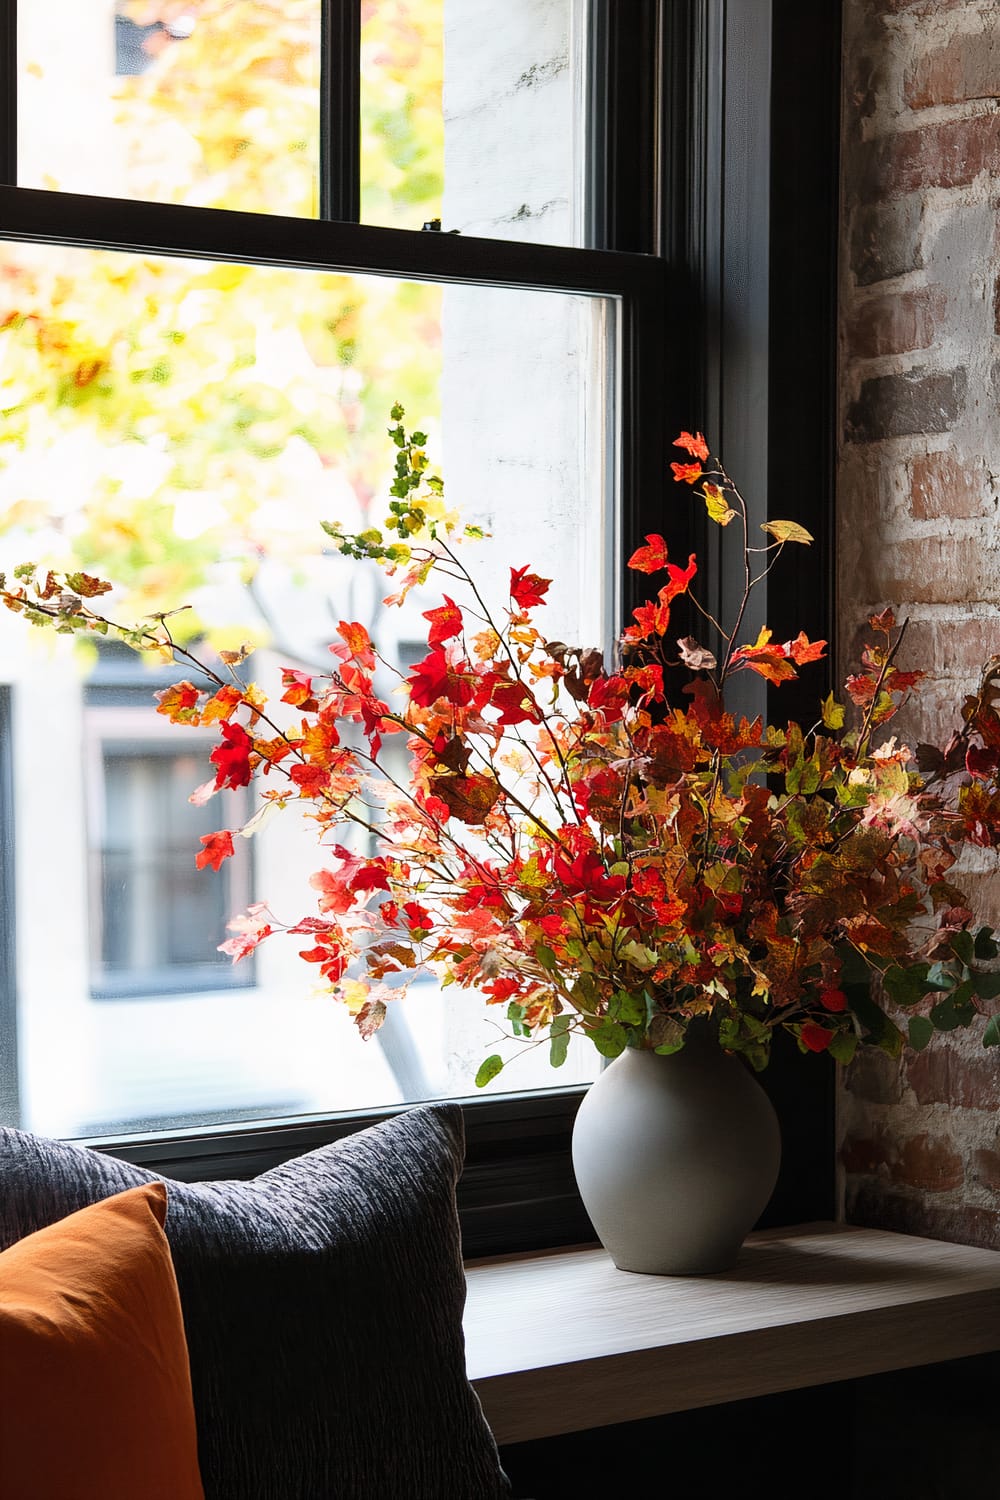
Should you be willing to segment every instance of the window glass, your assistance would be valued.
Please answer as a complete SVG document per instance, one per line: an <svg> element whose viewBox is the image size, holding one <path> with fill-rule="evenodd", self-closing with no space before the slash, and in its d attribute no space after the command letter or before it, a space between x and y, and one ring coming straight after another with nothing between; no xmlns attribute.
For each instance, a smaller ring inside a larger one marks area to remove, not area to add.
<svg viewBox="0 0 1000 1500"><path fill-rule="evenodd" d="M411 663L427 638L422 614L440 595L412 595L406 611L385 609L382 573L327 552L320 520L341 520L351 531L385 515L395 451L385 434L392 402L401 401L443 470L449 502L493 535L469 560L489 599L504 599L511 565L557 572L543 628L565 641L606 642L614 616L614 380L614 300L508 288L462 287L5 243L0 249L0 402L6 413L0 485L0 566L24 559L85 569L122 582L115 618L190 605L171 622L177 640L255 648L250 674L278 699L281 666L323 670L337 620L365 622L388 661ZM93 649L32 632L5 612L0 624L0 659L14 687L13 771L18 815L16 935L23 1124L45 1133L71 1135L358 1108L473 1092L472 1081L504 1018L469 993L419 983L372 1042L362 1042L346 1012L319 989L291 939L263 945L242 989L220 989L206 981L202 940L224 905L217 886L190 884L200 829L181 830L186 794L212 774L207 743L194 745L156 716L151 690L163 685L162 666L149 667L144 708L129 687L127 728ZM267 901L287 921L316 910L308 876L323 864L311 829L289 810L253 840L254 866L224 897ZM583 1046L553 1075L544 1048L523 1052L491 1087L495 1091L569 1084L594 1075L597 1053ZM101 969L162 969L164 985L103 1003L92 996L91 975ZM161 907L150 931L138 927L151 902Z"/></svg>
<svg viewBox="0 0 1000 1500"><path fill-rule="evenodd" d="M445 232L564 245L583 244L585 6L578 0L507 0L501 8L490 0L366 0L362 7L361 98L362 144L361 221L414 229L439 218Z"/></svg>
<svg viewBox="0 0 1000 1500"><path fill-rule="evenodd" d="M22 0L18 7L19 182L25 186L137 199L314 217L318 206L319 156L320 0L50 0Z"/></svg>

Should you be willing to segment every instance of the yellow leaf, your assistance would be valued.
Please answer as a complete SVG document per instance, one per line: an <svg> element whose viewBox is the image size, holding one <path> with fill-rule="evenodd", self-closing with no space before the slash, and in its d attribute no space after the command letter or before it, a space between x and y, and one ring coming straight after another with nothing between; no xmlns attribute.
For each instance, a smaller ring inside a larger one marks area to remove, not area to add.
<svg viewBox="0 0 1000 1500"><path fill-rule="evenodd" d="M705 498L707 511L710 519L725 527L736 516L736 511L729 507L726 502L724 492L720 487L706 482L702 492Z"/></svg>
<svg viewBox="0 0 1000 1500"><path fill-rule="evenodd" d="M776 541L783 542L791 541L809 545L814 539L807 530L797 523L785 520L776 520L761 523L761 529L775 537Z"/></svg>
<svg viewBox="0 0 1000 1500"><path fill-rule="evenodd" d="M821 703L822 722L827 729L836 730L842 728L845 720L845 706L834 699L832 691Z"/></svg>

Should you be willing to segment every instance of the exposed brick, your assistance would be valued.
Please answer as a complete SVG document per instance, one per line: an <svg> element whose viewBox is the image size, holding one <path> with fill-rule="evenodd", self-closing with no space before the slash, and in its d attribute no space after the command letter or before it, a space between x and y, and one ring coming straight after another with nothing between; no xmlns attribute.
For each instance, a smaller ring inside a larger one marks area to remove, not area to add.
<svg viewBox="0 0 1000 1500"><path fill-rule="evenodd" d="M967 679L978 677L980 670L989 657L1000 653L1000 619L995 617L985 619L977 618L956 619L934 625L934 646L932 656L924 655L924 661L932 660L936 674ZM908 632L907 647L911 643Z"/></svg>
<svg viewBox="0 0 1000 1500"><path fill-rule="evenodd" d="M853 219L851 245L851 263L858 285L865 286L922 268L923 262L921 238L923 204L919 194L888 203L870 204L858 209Z"/></svg>
<svg viewBox="0 0 1000 1500"><path fill-rule="evenodd" d="M962 464L952 451L939 451L918 456L909 466L911 512L916 520L955 519L978 517L990 510L991 497L987 488L986 477L980 465L972 466Z"/></svg>
<svg viewBox="0 0 1000 1500"><path fill-rule="evenodd" d="M970 119L954 120L875 138L859 148L856 154L858 173L856 188L859 197L866 202L898 197L933 187L951 188L970 184L984 169L996 167L1000 145L1000 115L991 113Z"/></svg>
<svg viewBox="0 0 1000 1500"><path fill-rule="evenodd" d="M895 1181L928 1192L947 1191L961 1186L964 1181L964 1167L961 1157L946 1142L934 1139L927 1133L922 1133L903 1142L890 1168L891 1175Z"/></svg>
<svg viewBox="0 0 1000 1500"><path fill-rule="evenodd" d="M1000 96L1000 42L994 30L976 33L961 33L951 38L946 44L918 57L908 72L904 92L907 103L915 109Z"/></svg>
<svg viewBox="0 0 1000 1500"><path fill-rule="evenodd" d="M949 604L973 603L995 596L1000 576L1000 559L995 547L989 548L977 538L963 537L906 538L860 552L856 571L856 596L863 599L892 603L900 614L903 600L909 605L922 603Z"/></svg>
<svg viewBox="0 0 1000 1500"><path fill-rule="evenodd" d="M889 13L909 12L919 16L927 16L953 9L965 4L968 0L877 0L883 10Z"/></svg>
<svg viewBox="0 0 1000 1500"><path fill-rule="evenodd" d="M992 1050L966 1057L954 1047L937 1045L906 1059L906 1079L921 1105L942 1103L992 1111L1000 1107L1000 1059Z"/></svg>
<svg viewBox="0 0 1000 1500"><path fill-rule="evenodd" d="M844 1084L850 1094L871 1103L888 1104L898 1102L902 1095L902 1079L898 1063L886 1056L883 1052L872 1049L858 1052L844 1074Z"/></svg>
<svg viewBox="0 0 1000 1500"><path fill-rule="evenodd" d="M848 409L845 434L850 442L868 442L907 435L944 432L949 430L959 415L967 387L967 372L961 368L945 372L928 372L924 367L903 373L876 377L863 381L858 398Z"/></svg>
<svg viewBox="0 0 1000 1500"><path fill-rule="evenodd" d="M927 286L875 297L858 306L849 320L846 332L847 353L858 358L871 358L927 348L934 340L946 303L946 298L943 288Z"/></svg>
<svg viewBox="0 0 1000 1500"><path fill-rule="evenodd" d="M853 1175L875 1175L880 1168L889 1166L892 1154L886 1140L880 1135L860 1137L849 1137L843 1144L840 1151L841 1162L846 1172Z"/></svg>
<svg viewBox="0 0 1000 1500"><path fill-rule="evenodd" d="M860 1184L848 1184L846 1207L847 1222L859 1225L995 1249L1000 1242L1000 1213L971 1205L943 1206L925 1203L921 1198L880 1190L870 1181Z"/></svg>
<svg viewBox="0 0 1000 1500"><path fill-rule="evenodd" d="M981 1148L974 1153L973 1160L973 1167L976 1178L984 1185L992 1190L1000 1192L1000 1151Z"/></svg>

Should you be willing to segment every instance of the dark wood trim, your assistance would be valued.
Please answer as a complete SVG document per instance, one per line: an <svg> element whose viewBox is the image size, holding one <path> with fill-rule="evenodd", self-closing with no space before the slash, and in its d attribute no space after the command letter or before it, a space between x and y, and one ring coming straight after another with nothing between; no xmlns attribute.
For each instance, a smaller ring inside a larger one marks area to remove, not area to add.
<svg viewBox="0 0 1000 1500"><path fill-rule="evenodd" d="M3 916L0 926L0 1123L17 1126L20 1121L20 1099L17 1042L17 994L16 971L15 812L13 778L12 717L12 690L7 684L0 687L0 912Z"/></svg>
<svg viewBox="0 0 1000 1500"><path fill-rule="evenodd" d="M18 101L17 40L17 0L0 0L0 183L14 185L17 180L17 123Z"/></svg>
<svg viewBox="0 0 1000 1500"><path fill-rule="evenodd" d="M22 239L93 248L355 273L624 296L656 294L664 276L663 265L653 256L598 250L589 250L317 220L295 220L279 216L0 186L0 239Z"/></svg>
<svg viewBox="0 0 1000 1500"><path fill-rule="evenodd" d="M662 40L671 8L670 0L631 0L627 6L596 2L590 5L588 131L588 170L587 243L593 247L661 254L661 161L663 141L663 81L658 61L662 52Z"/></svg>
<svg viewBox="0 0 1000 1500"><path fill-rule="evenodd" d="M360 125L361 91L360 49L361 37L361 0L322 0L320 125L320 219L356 222L360 220Z"/></svg>

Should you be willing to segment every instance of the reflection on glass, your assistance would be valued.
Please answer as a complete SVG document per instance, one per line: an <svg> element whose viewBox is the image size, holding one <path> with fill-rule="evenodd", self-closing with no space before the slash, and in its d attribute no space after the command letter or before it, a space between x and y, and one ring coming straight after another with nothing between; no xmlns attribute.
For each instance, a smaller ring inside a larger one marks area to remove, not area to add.
<svg viewBox="0 0 1000 1500"><path fill-rule="evenodd" d="M19 182L28 186L139 199L311 217L317 214L319 156L320 0L45 0L22 0L18 7Z"/></svg>
<svg viewBox="0 0 1000 1500"><path fill-rule="evenodd" d="M223 648L254 647L251 674L277 703L282 665L322 673L337 620L364 622L389 662L411 663L427 638L423 612L441 599L413 593L405 610L385 609L383 574L326 552L321 520L339 520L351 531L384 517L395 452L386 434L390 406L400 400L440 461L451 503L493 534L473 566L486 591L505 597L509 566L558 567L545 629L567 641L607 638L613 558L606 356L614 308L602 299L509 289L466 289L317 273L6 244L0 247L0 403L6 412L0 461L0 568L26 558L114 578L123 588L108 612L121 619L188 605L173 621L175 637ZM164 666L129 656L129 676L106 654L40 636L3 611L0 659L17 692L13 745L18 821L17 945L24 1124L44 1132L75 1134L274 1113L347 1110L430 1096L465 1094L503 1019L473 995L421 982L367 1045L298 957L294 939L264 945L240 988L218 987L222 915L264 899L284 922L316 910L309 875L323 864L312 830L291 811L270 821L221 896L193 869L201 825L182 826L186 794L214 773L207 758L216 736L190 741L156 714L152 691L164 685ZM593 1073L597 1054L584 1047L554 1076L542 1048L523 1055L502 1074L502 1090L567 1084Z"/></svg>

